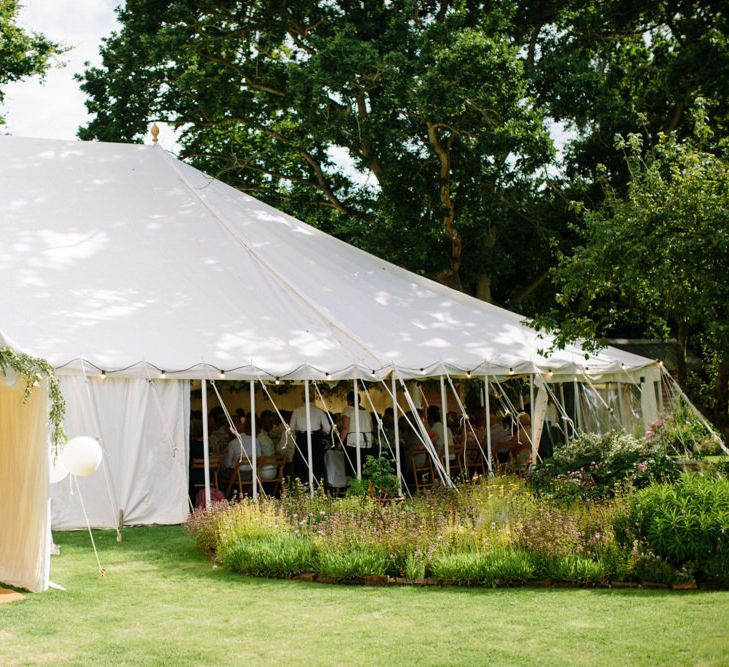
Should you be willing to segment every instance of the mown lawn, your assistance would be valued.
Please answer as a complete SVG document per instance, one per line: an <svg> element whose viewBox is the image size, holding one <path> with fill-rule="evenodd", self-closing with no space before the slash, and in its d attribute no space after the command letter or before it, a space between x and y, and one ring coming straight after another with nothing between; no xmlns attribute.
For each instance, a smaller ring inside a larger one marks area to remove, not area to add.
<svg viewBox="0 0 729 667"><path fill-rule="evenodd" d="M189 665L241 664L376 665L510 664L579 665L729 664L729 634L725 628L729 610L729 592L680 592L635 590L384 588L351 587L246 578L212 567L197 551L182 527L126 528L123 542L117 545L113 531L95 534L107 576L99 578L87 533L55 533L63 554L52 559L52 579L67 588L67 592L53 590L0 606L0 664Z"/></svg>

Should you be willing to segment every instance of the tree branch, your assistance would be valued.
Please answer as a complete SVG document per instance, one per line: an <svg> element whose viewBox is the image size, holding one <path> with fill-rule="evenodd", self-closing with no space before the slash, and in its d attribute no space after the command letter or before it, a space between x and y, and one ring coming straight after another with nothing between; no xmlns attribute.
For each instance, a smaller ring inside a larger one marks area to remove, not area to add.
<svg viewBox="0 0 729 667"><path fill-rule="evenodd" d="M445 209L445 213L442 219L443 226L446 234L451 239L451 254L449 267L438 275L439 280L458 289L462 289L459 272L461 264L462 246L462 240L459 232L455 226L455 211L451 194L451 174L450 149L455 135L450 136L448 145L444 147L437 134L438 123L426 123L429 142L435 151L440 161L439 179L440 183L440 200Z"/></svg>

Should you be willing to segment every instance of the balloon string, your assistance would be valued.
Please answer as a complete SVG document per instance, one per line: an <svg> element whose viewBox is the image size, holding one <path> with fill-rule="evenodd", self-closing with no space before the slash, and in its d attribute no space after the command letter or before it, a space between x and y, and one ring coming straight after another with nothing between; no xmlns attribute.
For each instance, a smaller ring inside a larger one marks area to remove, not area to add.
<svg viewBox="0 0 729 667"><path fill-rule="evenodd" d="M101 564L98 553L93 536L90 524L83 499L77 479L75 475L71 474L71 476L75 485L81 505L92 546L97 563L99 575L103 577L105 574L105 570Z"/></svg>

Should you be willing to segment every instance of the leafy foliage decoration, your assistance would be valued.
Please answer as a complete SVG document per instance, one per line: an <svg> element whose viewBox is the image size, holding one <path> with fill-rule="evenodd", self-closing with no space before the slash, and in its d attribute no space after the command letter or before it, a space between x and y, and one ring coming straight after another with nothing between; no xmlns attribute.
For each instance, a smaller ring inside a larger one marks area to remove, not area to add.
<svg viewBox="0 0 729 667"><path fill-rule="evenodd" d="M45 360L15 351L8 347L0 347L0 371L7 376L9 370L17 375L25 381L25 388L23 398L23 403L27 403L35 389L45 377L47 379L50 403L49 417L50 429L50 439L54 456L58 454L61 444L65 442L66 438L63 426L63 420L65 412L65 400L62 395L59 382L52 366Z"/></svg>

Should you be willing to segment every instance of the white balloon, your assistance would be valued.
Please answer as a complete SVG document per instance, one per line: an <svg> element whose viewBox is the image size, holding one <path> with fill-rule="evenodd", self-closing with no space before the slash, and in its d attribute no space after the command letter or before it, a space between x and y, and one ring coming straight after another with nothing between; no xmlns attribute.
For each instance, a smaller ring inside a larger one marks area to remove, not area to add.
<svg viewBox="0 0 729 667"><path fill-rule="evenodd" d="M98 468L102 459L102 450L99 444L95 439L88 436L79 436L70 440L64 448L61 456L62 462L69 472L77 476L88 476L94 473Z"/></svg>
<svg viewBox="0 0 729 667"><path fill-rule="evenodd" d="M68 469L64 465L61 456L56 457L54 462L53 454L49 452L49 483L54 484L63 480L69 473Z"/></svg>

